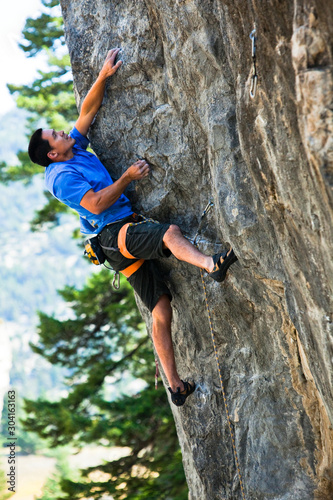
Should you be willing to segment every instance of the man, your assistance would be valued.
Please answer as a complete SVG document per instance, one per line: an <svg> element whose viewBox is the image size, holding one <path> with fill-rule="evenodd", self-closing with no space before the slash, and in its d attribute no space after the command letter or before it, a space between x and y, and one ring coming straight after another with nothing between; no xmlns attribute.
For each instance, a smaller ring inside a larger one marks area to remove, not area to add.
<svg viewBox="0 0 333 500"><path fill-rule="evenodd" d="M223 281L229 266L238 259L231 249L211 257L203 254L183 236L179 228L172 224L161 224L134 214L130 202L123 194L130 182L146 178L150 171L148 163L144 160L139 160L129 167L117 181L113 182L108 172L95 155L86 151L89 142L86 136L90 126L103 101L106 79L115 73L121 65L123 61L114 62L120 49L112 49L108 54L98 77L83 102L79 117L72 132L68 135L61 131L39 129L32 136L29 145L29 155L32 161L46 167L46 186L55 197L78 212L80 216L81 230L83 234L96 235L108 261L114 269L124 272L133 287L152 314L153 322L152 335L154 344L170 386L171 398L174 404L180 407L195 388L195 384L182 381L177 372L171 336L171 295L169 290L156 269L153 259L173 254L176 258L206 270L210 277L218 281Z"/></svg>

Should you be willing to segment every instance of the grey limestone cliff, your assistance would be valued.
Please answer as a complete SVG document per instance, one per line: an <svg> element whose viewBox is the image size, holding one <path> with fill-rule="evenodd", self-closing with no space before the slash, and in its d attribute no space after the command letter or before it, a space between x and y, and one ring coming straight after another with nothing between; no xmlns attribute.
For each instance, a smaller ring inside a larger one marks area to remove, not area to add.
<svg viewBox="0 0 333 500"><path fill-rule="evenodd" d="M78 107L96 77L109 48L121 46L123 66L107 85L106 95L90 136L93 148L116 178L139 157L147 158L153 168L150 177L136 184L128 194L138 210L157 219L178 224L189 238L194 236L207 201L213 201L215 207L205 218L199 238L200 249L210 254L231 244L239 258L222 285L205 278L222 377L239 466L236 465L215 357L199 271L173 258L160 262L173 294L173 335L180 376L194 379L199 387L183 408L173 410L182 451L191 500L248 499L308 500L333 498L332 445L333 402L332 393L333 320L332 287L333 278L332 197L333 172L332 61L333 1L316 0L209 0L61 0ZM251 99L252 65L250 32L256 28L256 61L258 84L255 97ZM140 307L149 327L149 316Z"/></svg>

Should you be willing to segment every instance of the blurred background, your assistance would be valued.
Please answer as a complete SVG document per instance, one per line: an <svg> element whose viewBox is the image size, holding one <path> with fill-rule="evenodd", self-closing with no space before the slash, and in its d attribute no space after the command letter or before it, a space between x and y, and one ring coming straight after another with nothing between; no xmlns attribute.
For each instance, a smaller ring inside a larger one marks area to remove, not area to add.
<svg viewBox="0 0 333 500"><path fill-rule="evenodd" d="M43 193L43 174L37 174L28 182L26 178L19 181L0 184L0 209L2 228L2 239L0 306L0 377L1 391L0 404L1 410L8 387L14 388L18 395L18 411L22 414L22 396L35 398L43 394L55 398L61 389L62 370L53 366L31 351L28 343L36 339L37 315L38 309L47 313L66 314L66 307L56 292L67 284L81 286L90 270L81 257L77 245L70 236L77 224L75 217L69 216L53 231L31 232L30 223L36 211L45 205L46 199ZM38 77L38 70L47 70L47 56L40 53L30 59L18 44L23 41L22 31L28 18L41 16L43 7L40 0L17 0L14 4L8 1L3 5L0 20L0 57L3 65L0 74L0 162L11 166L20 164L17 158L18 151L26 149L26 109L17 108L14 96L10 94L6 84L29 85ZM27 436L26 451L17 460L19 483L14 499L32 499L42 492L42 486L56 469L56 458L37 454L36 436ZM2 435L6 436L6 423L3 419ZM4 496L8 491L6 485L2 484ZM5 454L3 470L7 473Z"/></svg>
<svg viewBox="0 0 333 500"><path fill-rule="evenodd" d="M69 132L77 117L69 58L64 41L61 12L58 0L18 0L3 5L0 20L0 53L2 64L0 76L0 218L2 223L0 309L0 395L2 458L0 466L0 500L104 499L186 499L188 494L174 422L162 384L154 391L155 362L151 344L135 304L133 293L125 279L118 293L112 290L110 270L96 268L83 258L83 242L78 232L78 217L44 192L43 169L31 163L27 154L28 141L32 131L41 126ZM15 494L8 490L8 390L15 391L16 400L15 423L16 450L15 465Z"/></svg>

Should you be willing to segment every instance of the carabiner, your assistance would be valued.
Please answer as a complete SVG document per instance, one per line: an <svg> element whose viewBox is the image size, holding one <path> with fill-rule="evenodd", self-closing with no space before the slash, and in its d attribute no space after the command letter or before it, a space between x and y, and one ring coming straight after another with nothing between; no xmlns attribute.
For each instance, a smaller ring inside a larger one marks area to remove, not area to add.
<svg viewBox="0 0 333 500"><path fill-rule="evenodd" d="M256 39L255 35L256 31L256 28L254 28L249 36L252 41L252 58L254 58L255 57L256 47L255 43Z"/></svg>
<svg viewBox="0 0 333 500"><path fill-rule="evenodd" d="M251 80L250 97L253 99L255 97L256 93L257 83L258 77L256 74L252 76Z"/></svg>
<svg viewBox="0 0 333 500"><path fill-rule="evenodd" d="M116 271L114 275L114 276L113 280L112 285L115 290L119 290L120 286L120 275L118 271ZM116 282L117 280L117 284Z"/></svg>
<svg viewBox="0 0 333 500"><path fill-rule="evenodd" d="M204 210L201 217L203 218L210 210L214 205L215 204L211 201L209 201Z"/></svg>

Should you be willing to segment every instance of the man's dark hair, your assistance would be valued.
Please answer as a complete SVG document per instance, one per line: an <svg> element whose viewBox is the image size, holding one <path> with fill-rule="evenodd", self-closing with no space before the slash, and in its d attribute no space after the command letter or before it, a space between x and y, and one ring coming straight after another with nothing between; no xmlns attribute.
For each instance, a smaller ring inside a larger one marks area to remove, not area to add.
<svg viewBox="0 0 333 500"><path fill-rule="evenodd" d="M48 141L42 138L42 127L41 129L36 130L32 136L29 143L28 152L31 161L45 167L47 167L52 161L47 155L52 149Z"/></svg>

